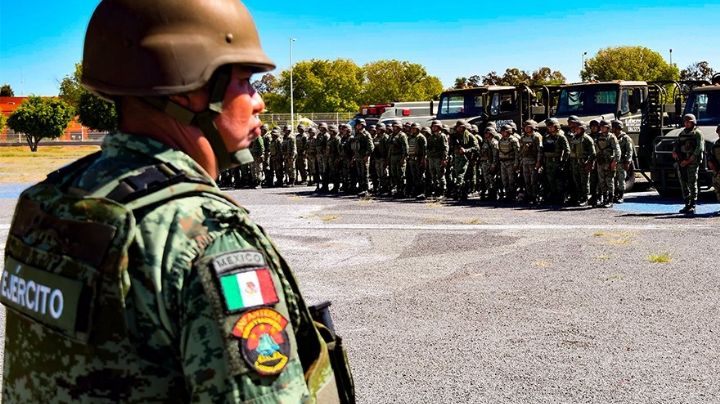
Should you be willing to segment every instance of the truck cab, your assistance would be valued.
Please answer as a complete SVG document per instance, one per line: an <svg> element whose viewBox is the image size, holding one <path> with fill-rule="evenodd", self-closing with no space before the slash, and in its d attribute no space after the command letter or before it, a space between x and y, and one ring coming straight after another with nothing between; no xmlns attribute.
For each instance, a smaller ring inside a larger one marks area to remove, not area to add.
<svg viewBox="0 0 720 404"><path fill-rule="evenodd" d="M694 114L697 119L697 127L702 133L705 143L705 149L708 150L717 139L716 128L720 121L720 84L694 87L688 95L685 105L684 114ZM665 135L655 139L652 161L651 175L656 188L661 195L671 195L679 193L680 187L677 170L672 155L673 147L679 134L684 129L681 127L671 130ZM707 163L704 158L698 173L698 184L701 190L706 190L712 188L712 174L707 168Z"/></svg>

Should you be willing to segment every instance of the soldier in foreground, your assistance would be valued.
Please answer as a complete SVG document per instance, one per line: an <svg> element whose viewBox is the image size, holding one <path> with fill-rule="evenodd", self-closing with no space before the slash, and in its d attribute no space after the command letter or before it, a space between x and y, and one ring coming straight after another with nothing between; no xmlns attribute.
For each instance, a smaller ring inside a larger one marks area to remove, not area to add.
<svg viewBox="0 0 720 404"><path fill-rule="evenodd" d="M18 285L13 294L2 292L0 299L7 309L2 398L5 403L80 402L202 402L329 403L354 402L349 373L336 365L345 363L330 330L316 323L289 267L261 228L252 222L245 210L219 190L214 180L222 169L250 161L248 146L260 133L259 115L265 105L250 83L251 74L275 68L262 50L251 17L243 5L235 0L136 1L106 0L99 4L89 24L85 42L82 83L88 89L115 102L119 110L119 132L106 136L102 150L58 171L21 194L8 238L2 284Z"/></svg>
<svg viewBox="0 0 720 404"><path fill-rule="evenodd" d="M692 114L686 114L683 119L685 128L679 135L673 149L672 156L675 162L685 204L685 206L678 212L691 215L695 214L697 200L698 186L698 173L704 152L704 141L701 133L696 127L697 122L696 117Z"/></svg>
<svg viewBox="0 0 720 404"><path fill-rule="evenodd" d="M615 178L617 164L620 154L619 146L616 137L609 131L611 125L607 120L602 120L599 124L600 131L596 141L596 165L598 177L598 198L597 203L603 207L608 208L613 206Z"/></svg>
<svg viewBox="0 0 720 404"><path fill-rule="evenodd" d="M536 203L539 189L538 176L538 172L542 165L542 153L543 137L536 131L538 123L533 120L526 120L523 125L523 135L520 139L520 159L521 169L525 191L525 202L531 205Z"/></svg>
<svg viewBox="0 0 720 404"><path fill-rule="evenodd" d="M571 203L577 206L587 206L590 190L590 182L589 173L593 171L596 154L594 142L590 136L586 133L586 125L582 122L578 122L573 129L573 136L570 141L570 157L569 162L573 183L573 191L570 200Z"/></svg>
<svg viewBox="0 0 720 404"><path fill-rule="evenodd" d="M555 118L550 118L544 121L547 127L547 133L543 140L543 171L547 187L545 191L544 200L546 203L562 205L565 200L564 177L564 164L568 159L570 150L568 140L560 126L559 121Z"/></svg>
<svg viewBox="0 0 720 404"><path fill-rule="evenodd" d="M445 171L447 164L449 149L449 145L447 137L442 131L442 125L440 121L434 120L431 124L431 132L427 140L427 155L429 167L430 179L430 189L427 191L428 195L443 198L446 188Z"/></svg>
<svg viewBox="0 0 720 404"><path fill-rule="evenodd" d="M623 131L623 125L622 121L616 119L611 122L612 133L616 136L620 150L619 160L617 166L617 171L615 181L615 192L614 202L619 203L624 203L625 182L628 171L630 171L634 154L634 143L628 134Z"/></svg>

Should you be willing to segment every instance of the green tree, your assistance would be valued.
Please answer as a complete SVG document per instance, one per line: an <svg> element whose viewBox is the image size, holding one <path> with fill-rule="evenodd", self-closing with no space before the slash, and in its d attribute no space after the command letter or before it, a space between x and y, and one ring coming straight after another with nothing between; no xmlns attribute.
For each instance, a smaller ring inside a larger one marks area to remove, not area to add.
<svg viewBox="0 0 720 404"><path fill-rule="evenodd" d="M357 101L362 85L362 71L353 61L345 59L319 60L302 61L293 66L293 82L294 110L300 112L332 112L355 111L359 108ZM280 74L275 92L276 96L271 96L269 92L264 95L267 108L272 112L289 112L290 106L290 70L285 70Z"/></svg>
<svg viewBox="0 0 720 404"><path fill-rule="evenodd" d="M9 84L6 83L1 86L0 87L0 96L5 97L14 97L14 92L12 88Z"/></svg>
<svg viewBox="0 0 720 404"><path fill-rule="evenodd" d="M37 151L37 146L40 140L44 138L56 138L62 135L64 131L67 127L74 115L74 109L64 101L60 99L52 98L43 98L36 96L29 96L14 112L8 119L7 125L17 133L23 133L32 152Z"/></svg>
<svg viewBox="0 0 720 404"><path fill-rule="evenodd" d="M4 129L7 122L7 118L4 113L0 113L0 133L2 133Z"/></svg>
<svg viewBox="0 0 720 404"><path fill-rule="evenodd" d="M70 75L66 75L61 81L59 87L60 88L59 95L62 99L70 105L76 108L78 107L81 95L87 91L81 86L82 67L82 63L75 63L75 71Z"/></svg>
<svg viewBox="0 0 720 404"><path fill-rule="evenodd" d="M253 88L261 95L275 91L277 84L277 78L273 74L269 73L265 73L261 78L261 79L253 81L252 84Z"/></svg>
<svg viewBox="0 0 720 404"><path fill-rule="evenodd" d="M716 73L707 61L699 61L701 62L696 62L680 71L680 80L706 80L710 81Z"/></svg>
<svg viewBox="0 0 720 404"><path fill-rule="evenodd" d="M474 75L469 77L460 77L456 78L453 88L458 89L471 88L480 86L482 79L479 75Z"/></svg>
<svg viewBox="0 0 720 404"><path fill-rule="evenodd" d="M648 48L640 46L623 46L621 47L610 47L599 50L595 56L587 60L585 66L580 75L584 81L596 80L600 81L619 80L636 80L641 81L674 80L679 79L679 72L678 68L667 63L659 53Z"/></svg>
<svg viewBox="0 0 720 404"><path fill-rule="evenodd" d="M443 90L441 81L436 76L430 76L422 65L399 60L381 60L364 65L365 83L360 100L364 104L383 103L397 101L419 101L436 99Z"/></svg>
<svg viewBox="0 0 720 404"><path fill-rule="evenodd" d="M542 67L532 73L530 80L530 85L553 85L562 84L566 83L566 77L559 71L555 71L548 67Z"/></svg>
<svg viewBox="0 0 720 404"><path fill-rule="evenodd" d="M112 131L116 130L118 125L117 116L115 105L100 98L89 92L85 91L80 95L79 104L77 108L78 116L80 123L87 127L102 131Z"/></svg>

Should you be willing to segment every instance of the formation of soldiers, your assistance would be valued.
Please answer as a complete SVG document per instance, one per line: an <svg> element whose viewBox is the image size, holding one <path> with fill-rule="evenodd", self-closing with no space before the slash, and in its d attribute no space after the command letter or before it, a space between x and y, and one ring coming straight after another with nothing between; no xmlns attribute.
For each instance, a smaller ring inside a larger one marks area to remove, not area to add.
<svg viewBox="0 0 720 404"><path fill-rule="evenodd" d="M477 126L461 120L452 127L433 120L429 128L399 120L368 126L364 119L357 120L354 128L347 124L335 125L322 123L315 127L298 126L295 134L289 125L271 130L264 124L261 136L251 144L254 163L224 174L220 184L225 186L270 187L303 185L314 186L317 193L388 196L394 198L450 198L462 200L474 195L489 201L499 201L507 204L593 206L609 207L623 202L626 172L631 169L634 151L633 141L623 130L622 121L593 120L586 124L574 116L568 119L569 130L565 132L556 118L545 119L546 133L542 136L538 131L538 123L532 120L525 121L519 133L514 123L497 126L490 121L481 133Z"/></svg>

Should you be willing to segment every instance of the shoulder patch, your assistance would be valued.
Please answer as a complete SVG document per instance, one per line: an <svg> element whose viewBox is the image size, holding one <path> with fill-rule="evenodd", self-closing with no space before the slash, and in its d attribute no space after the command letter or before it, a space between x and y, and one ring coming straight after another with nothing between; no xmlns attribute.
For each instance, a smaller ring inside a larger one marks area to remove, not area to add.
<svg viewBox="0 0 720 404"><path fill-rule="evenodd" d="M257 307L277 304L279 300L270 271L267 266L263 255L257 250L244 250L215 257L212 262L214 277L218 286L226 315L236 313Z"/></svg>
<svg viewBox="0 0 720 404"><path fill-rule="evenodd" d="M250 311L242 315L233 328L232 334L239 339L240 349L244 359L248 365L262 375L276 375L282 372L289 360L290 354L290 343L286 329L288 320L277 311L267 308L263 308Z"/></svg>

